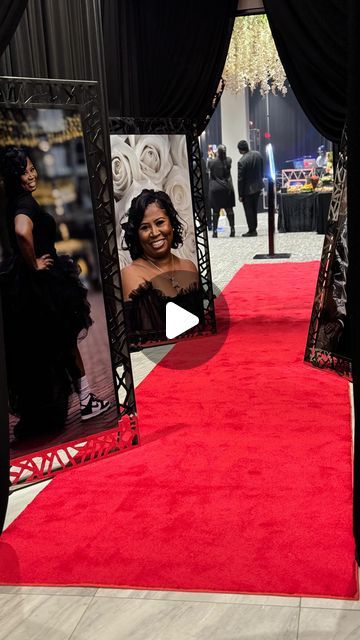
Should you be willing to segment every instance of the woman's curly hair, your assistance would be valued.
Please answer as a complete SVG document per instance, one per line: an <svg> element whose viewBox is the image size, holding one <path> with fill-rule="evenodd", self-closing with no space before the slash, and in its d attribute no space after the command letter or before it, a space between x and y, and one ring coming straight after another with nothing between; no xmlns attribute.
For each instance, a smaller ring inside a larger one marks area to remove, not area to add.
<svg viewBox="0 0 360 640"><path fill-rule="evenodd" d="M20 177L26 172L27 160L30 156L29 153L25 147L9 145L0 150L0 173L3 178L6 193L9 194L19 189L21 185Z"/></svg>
<svg viewBox="0 0 360 640"><path fill-rule="evenodd" d="M129 250L132 260L142 257L143 251L139 240L139 236L138 232L143 219L146 208L151 204L154 203L165 212L169 219L173 230L173 239L172 248L176 248L183 244L183 226L169 196L164 191L156 191L152 189L144 189L141 193L132 200L130 208L128 212L128 221L123 226L125 230L124 241L125 239L125 248Z"/></svg>

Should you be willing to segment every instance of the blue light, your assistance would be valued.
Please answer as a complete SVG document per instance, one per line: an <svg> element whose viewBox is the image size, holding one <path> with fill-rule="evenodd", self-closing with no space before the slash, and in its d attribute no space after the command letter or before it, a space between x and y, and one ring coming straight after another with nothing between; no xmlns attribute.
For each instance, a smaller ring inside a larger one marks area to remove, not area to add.
<svg viewBox="0 0 360 640"><path fill-rule="evenodd" d="M268 170L269 174L269 176L275 183L276 175L275 166L274 155L272 146L271 142L266 145L266 155L268 159L269 166Z"/></svg>

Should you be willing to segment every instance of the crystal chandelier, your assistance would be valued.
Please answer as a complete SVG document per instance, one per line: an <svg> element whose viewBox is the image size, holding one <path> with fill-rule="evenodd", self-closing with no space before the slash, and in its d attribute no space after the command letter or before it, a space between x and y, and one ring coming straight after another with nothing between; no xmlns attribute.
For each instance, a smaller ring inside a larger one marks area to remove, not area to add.
<svg viewBox="0 0 360 640"><path fill-rule="evenodd" d="M236 94L248 86L252 91L258 86L261 95L267 95L270 90L274 93L279 92L284 95L288 92L285 84L286 76L277 51L266 15L257 15L236 18L227 58L224 69L223 74L227 89Z"/></svg>

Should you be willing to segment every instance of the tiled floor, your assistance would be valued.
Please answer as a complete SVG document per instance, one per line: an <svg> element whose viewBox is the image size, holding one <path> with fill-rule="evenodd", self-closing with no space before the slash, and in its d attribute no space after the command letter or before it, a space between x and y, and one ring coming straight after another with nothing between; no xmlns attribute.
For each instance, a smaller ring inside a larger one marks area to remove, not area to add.
<svg viewBox="0 0 360 640"><path fill-rule="evenodd" d="M176 592L123 590L119 589L0 587L0 640L145 640L358 640L360 636L360 602L307 598ZM243 223L238 227L236 239L229 239L227 229L216 239L210 239L211 260L213 280L222 289L242 264L251 262L254 253L267 253L266 215L262 214L259 218L259 234L257 238L241 238L240 234L247 229ZM314 233L276 234L275 250L291 252L291 261L319 259L324 238ZM11 495L7 523L14 519L46 484L42 484L16 491ZM133 357L136 385L146 376L155 364L140 352ZM166 352L169 348L158 348L157 355Z"/></svg>

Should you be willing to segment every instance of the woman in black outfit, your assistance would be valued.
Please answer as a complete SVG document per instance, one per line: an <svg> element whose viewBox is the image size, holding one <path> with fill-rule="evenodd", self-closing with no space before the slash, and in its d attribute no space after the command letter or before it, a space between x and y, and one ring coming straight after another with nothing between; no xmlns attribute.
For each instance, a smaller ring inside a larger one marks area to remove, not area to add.
<svg viewBox="0 0 360 640"><path fill-rule="evenodd" d="M78 267L69 256L58 256L55 248L56 224L51 215L42 209L32 195L36 189L38 176L35 166L25 149L20 147L7 147L2 151L1 168L7 198L6 217L9 239L13 254L0 264L0 279L3 302L5 341L10 412L20 418L14 429L14 436L19 439L62 429L66 420L69 396L73 389L79 394L81 419L86 420L106 411L110 406L110 402L98 399L90 390L81 356L77 344L79 338L85 336L92 323L86 289L80 281Z"/></svg>
<svg viewBox="0 0 360 640"><path fill-rule="evenodd" d="M132 343L139 344L146 341L166 340L166 304L172 301L198 317L203 315L202 297L199 287L199 277L197 268L191 260L180 258L170 250L182 245L182 224L169 196L162 191L144 189L137 197L132 200L125 229L125 243L133 262L122 269L121 274L128 334Z"/></svg>
<svg viewBox="0 0 360 640"><path fill-rule="evenodd" d="M217 229L220 212L220 209L225 209L230 227L230 237L235 237L234 216L235 196L231 176L231 166L232 162L231 158L226 156L226 147L220 144L217 150L217 157L213 160L209 160L210 184L210 203L213 210L213 237L217 237Z"/></svg>

